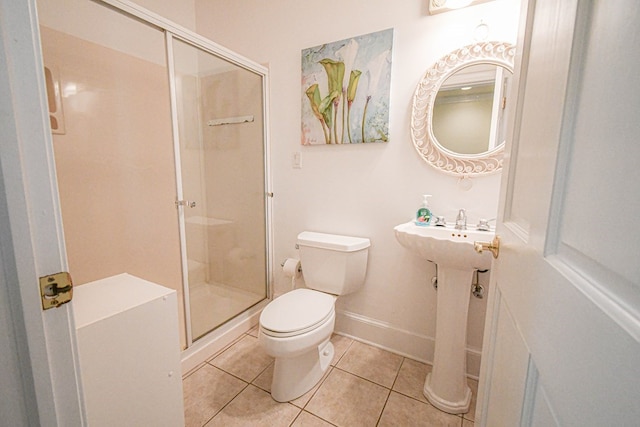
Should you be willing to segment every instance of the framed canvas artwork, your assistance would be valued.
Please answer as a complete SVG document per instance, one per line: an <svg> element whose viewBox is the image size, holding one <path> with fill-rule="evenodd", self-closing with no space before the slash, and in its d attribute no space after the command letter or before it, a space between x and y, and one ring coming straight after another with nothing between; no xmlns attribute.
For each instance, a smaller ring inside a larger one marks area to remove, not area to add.
<svg viewBox="0 0 640 427"><path fill-rule="evenodd" d="M390 87L393 35L393 28L302 50L302 124L301 145L338 144L352 144L378 142L387 142L389 138L389 115Z"/></svg>

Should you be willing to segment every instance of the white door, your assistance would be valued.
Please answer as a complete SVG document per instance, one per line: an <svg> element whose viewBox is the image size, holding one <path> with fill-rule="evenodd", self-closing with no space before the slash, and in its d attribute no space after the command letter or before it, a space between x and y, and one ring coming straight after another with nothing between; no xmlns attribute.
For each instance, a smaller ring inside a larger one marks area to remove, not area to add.
<svg viewBox="0 0 640 427"><path fill-rule="evenodd" d="M66 270L66 261L54 169L50 131L47 125L47 105L34 0L24 1L0 0L0 231L0 315L3 328L0 338L0 351L1 425L79 426L84 424L78 367L75 349L75 331L70 304L42 312L38 287L38 277Z"/></svg>
<svg viewBox="0 0 640 427"><path fill-rule="evenodd" d="M524 0L522 9L527 11L518 44L522 70L514 83L519 90L511 131L511 143L503 176L498 233L502 238L499 258L494 263L494 281L489 306L477 417L480 426L640 426L640 194L640 3L635 0L600 1L558 0Z"/></svg>

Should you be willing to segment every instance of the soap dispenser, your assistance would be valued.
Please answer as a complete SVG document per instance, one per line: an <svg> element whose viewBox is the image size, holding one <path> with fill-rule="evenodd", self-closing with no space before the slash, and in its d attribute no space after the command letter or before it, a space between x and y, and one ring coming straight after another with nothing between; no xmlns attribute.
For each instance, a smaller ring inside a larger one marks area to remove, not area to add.
<svg viewBox="0 0 640 427"><path fill-rule="evenodd" d="M421 205L416 213L415 224L419 226L428 226L431 222L432 214L429 208L429 204L428 199L432 195L423 195L423 200Z"/></svg>

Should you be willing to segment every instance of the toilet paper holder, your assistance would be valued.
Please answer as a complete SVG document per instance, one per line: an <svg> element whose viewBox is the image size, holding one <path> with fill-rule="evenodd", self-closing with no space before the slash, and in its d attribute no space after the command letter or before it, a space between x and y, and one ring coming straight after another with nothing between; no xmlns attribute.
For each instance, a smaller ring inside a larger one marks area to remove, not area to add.
<svg viewBox="0 0 640 427"><path fill-rule="evenodd" d="M288 259L283 260L280 265L281 265L282 269L283 267L284 269L285 265L290 258L286 258ZM302 268L300 264L298 264L297 269L297 273L302 273Z"/></svg>

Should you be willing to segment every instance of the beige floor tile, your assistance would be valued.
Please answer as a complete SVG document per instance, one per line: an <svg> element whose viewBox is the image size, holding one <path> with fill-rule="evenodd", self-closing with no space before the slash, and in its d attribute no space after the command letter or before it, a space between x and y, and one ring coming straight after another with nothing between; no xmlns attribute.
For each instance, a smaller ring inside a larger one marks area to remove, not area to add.
<svg viewBox="0 0 640 427"><path fill-rule="evenodd" d="M338 426L352 427L363 426L375 426L384 406L389 391L383 387L338 369L333 369L304 409L325 420Z"/></svg>
<svg viewBox="0 0 640 427"><path fill-rule="evenodd" d="M205 364L183 380L183 385L185 412L185 426L201 427L238 394L248 384L210 365Z"/></svg>
<svg viewBox="0 0 640 427"><path fill-rule="evenodd" d="M473 427L478 383L474 380L468 380L472 393L470 411L462 417L444 413L427 403L422 391L426 375L431 369L430 365L414 361L336 334L332 336L335 352L333 363L338 369L329 368L320 383L306 394L288 403L276 403L269 394L274 368L273 359L264 352L258 343L256 327L217 355L208 363L184 377L185 419L187 427L200 427L209 421L208 426L333 426L375 426L379 419L379 426L440 426Z"/></svg>
<svg viewBox="0 0 640 427"><path fill-rule="evenodd" d="M309 391L303 395L298 398L289 402L300 408L304 408L320 387L333 369L331 366L330 366L325 373L319 382Z"/></svg>
<svg viewBox="0 0 640 427"><path fill-rule="evenodd" d="M354 341L335 367L337 367L391 389L404 357L392 353L369 345Z"/></svg>
<svg viewBox="0 0 640 427"><path fill-rule="evenodd" d="M460 427L462 424L462 418L458 416L445 413L440 411L428 403L424 403L392 391L386 404L378 426L380 427L413 426L438 427L442 426L451 427Z"/></svg>
<svg viewBox="0 0 640 427"><path fill-rule="evenodd" d="M431 365L430 365L405 358L403 362L395 382L392 389L398 392L427 403L427 400L423 393L424 383L427 375L432 369Z"/></svg>
<svg viewBox="0 0 640 427"><path fill-rule="evenodd" d="M220 350L215 353L208 359L205 361L209 362L221 354L234 345L244 337L244 333L236 338L230 343Z"/></svg>
<svg viewBox="0 0 640 427"><path fill-rule="evenodd" d="M331 363L332 366L335 366L343 356L353 342L351 338L335 334L333 334L331 340L331 341L334 346L334 351L335 351L333 359Z"/></svg>
<svg viewBox="0 0 640 427"><path fill-rule="evenodd" d="M303 410L298 417L292 425L292 427L332 427L333 425Z"/></svg>
<svg viewBox="0 0 640 427"><path fill-rule="evenodd" d="M197 366L193 368L189 371L188 372L183 374L182 377L183 381L189 376L198 370L204 365L207 363L203 363L203 364Z"/></svg>
<svg viewBox="0 0 640 427"><path fill-rule="evenodd" d="M242 338L233 345L213 359L209 363L248 382L252 382L274 359L265 353L261 347L256 337L245 334Z"/></svg>
<svg viewBox="0 0 640 427"><path fill-rule="evenodd" d="M300 409L288 403L278 403L271 398L270 394L252 385L251 384L211 420L206 426L209 427L221 426L226 427L269 426L267 427L290 426L299 413Z"/></svg>
<svg viewBox="0 0 640 427"><path fill-rule="evenodd" d="M271 363L260 375L253 380L254 381L251 383L265 391L270 392L273 375L274 363Z"/></svg>
<svg viewBox="0 0 640 427"><path fill-rule="evenodd" d="M247 332L247 334L257 338L258 336L258 331L259 325L256 325Z"/></svg>
<svg viewBox="0 0 640 427"><path fill-rule="evenodd" d="M467 379L467 382L472 391L472 395L469 412L463 415L464 418L471 421L475 421L475 416L477 399L478 385L478 381L471 379Z"/></svg>

